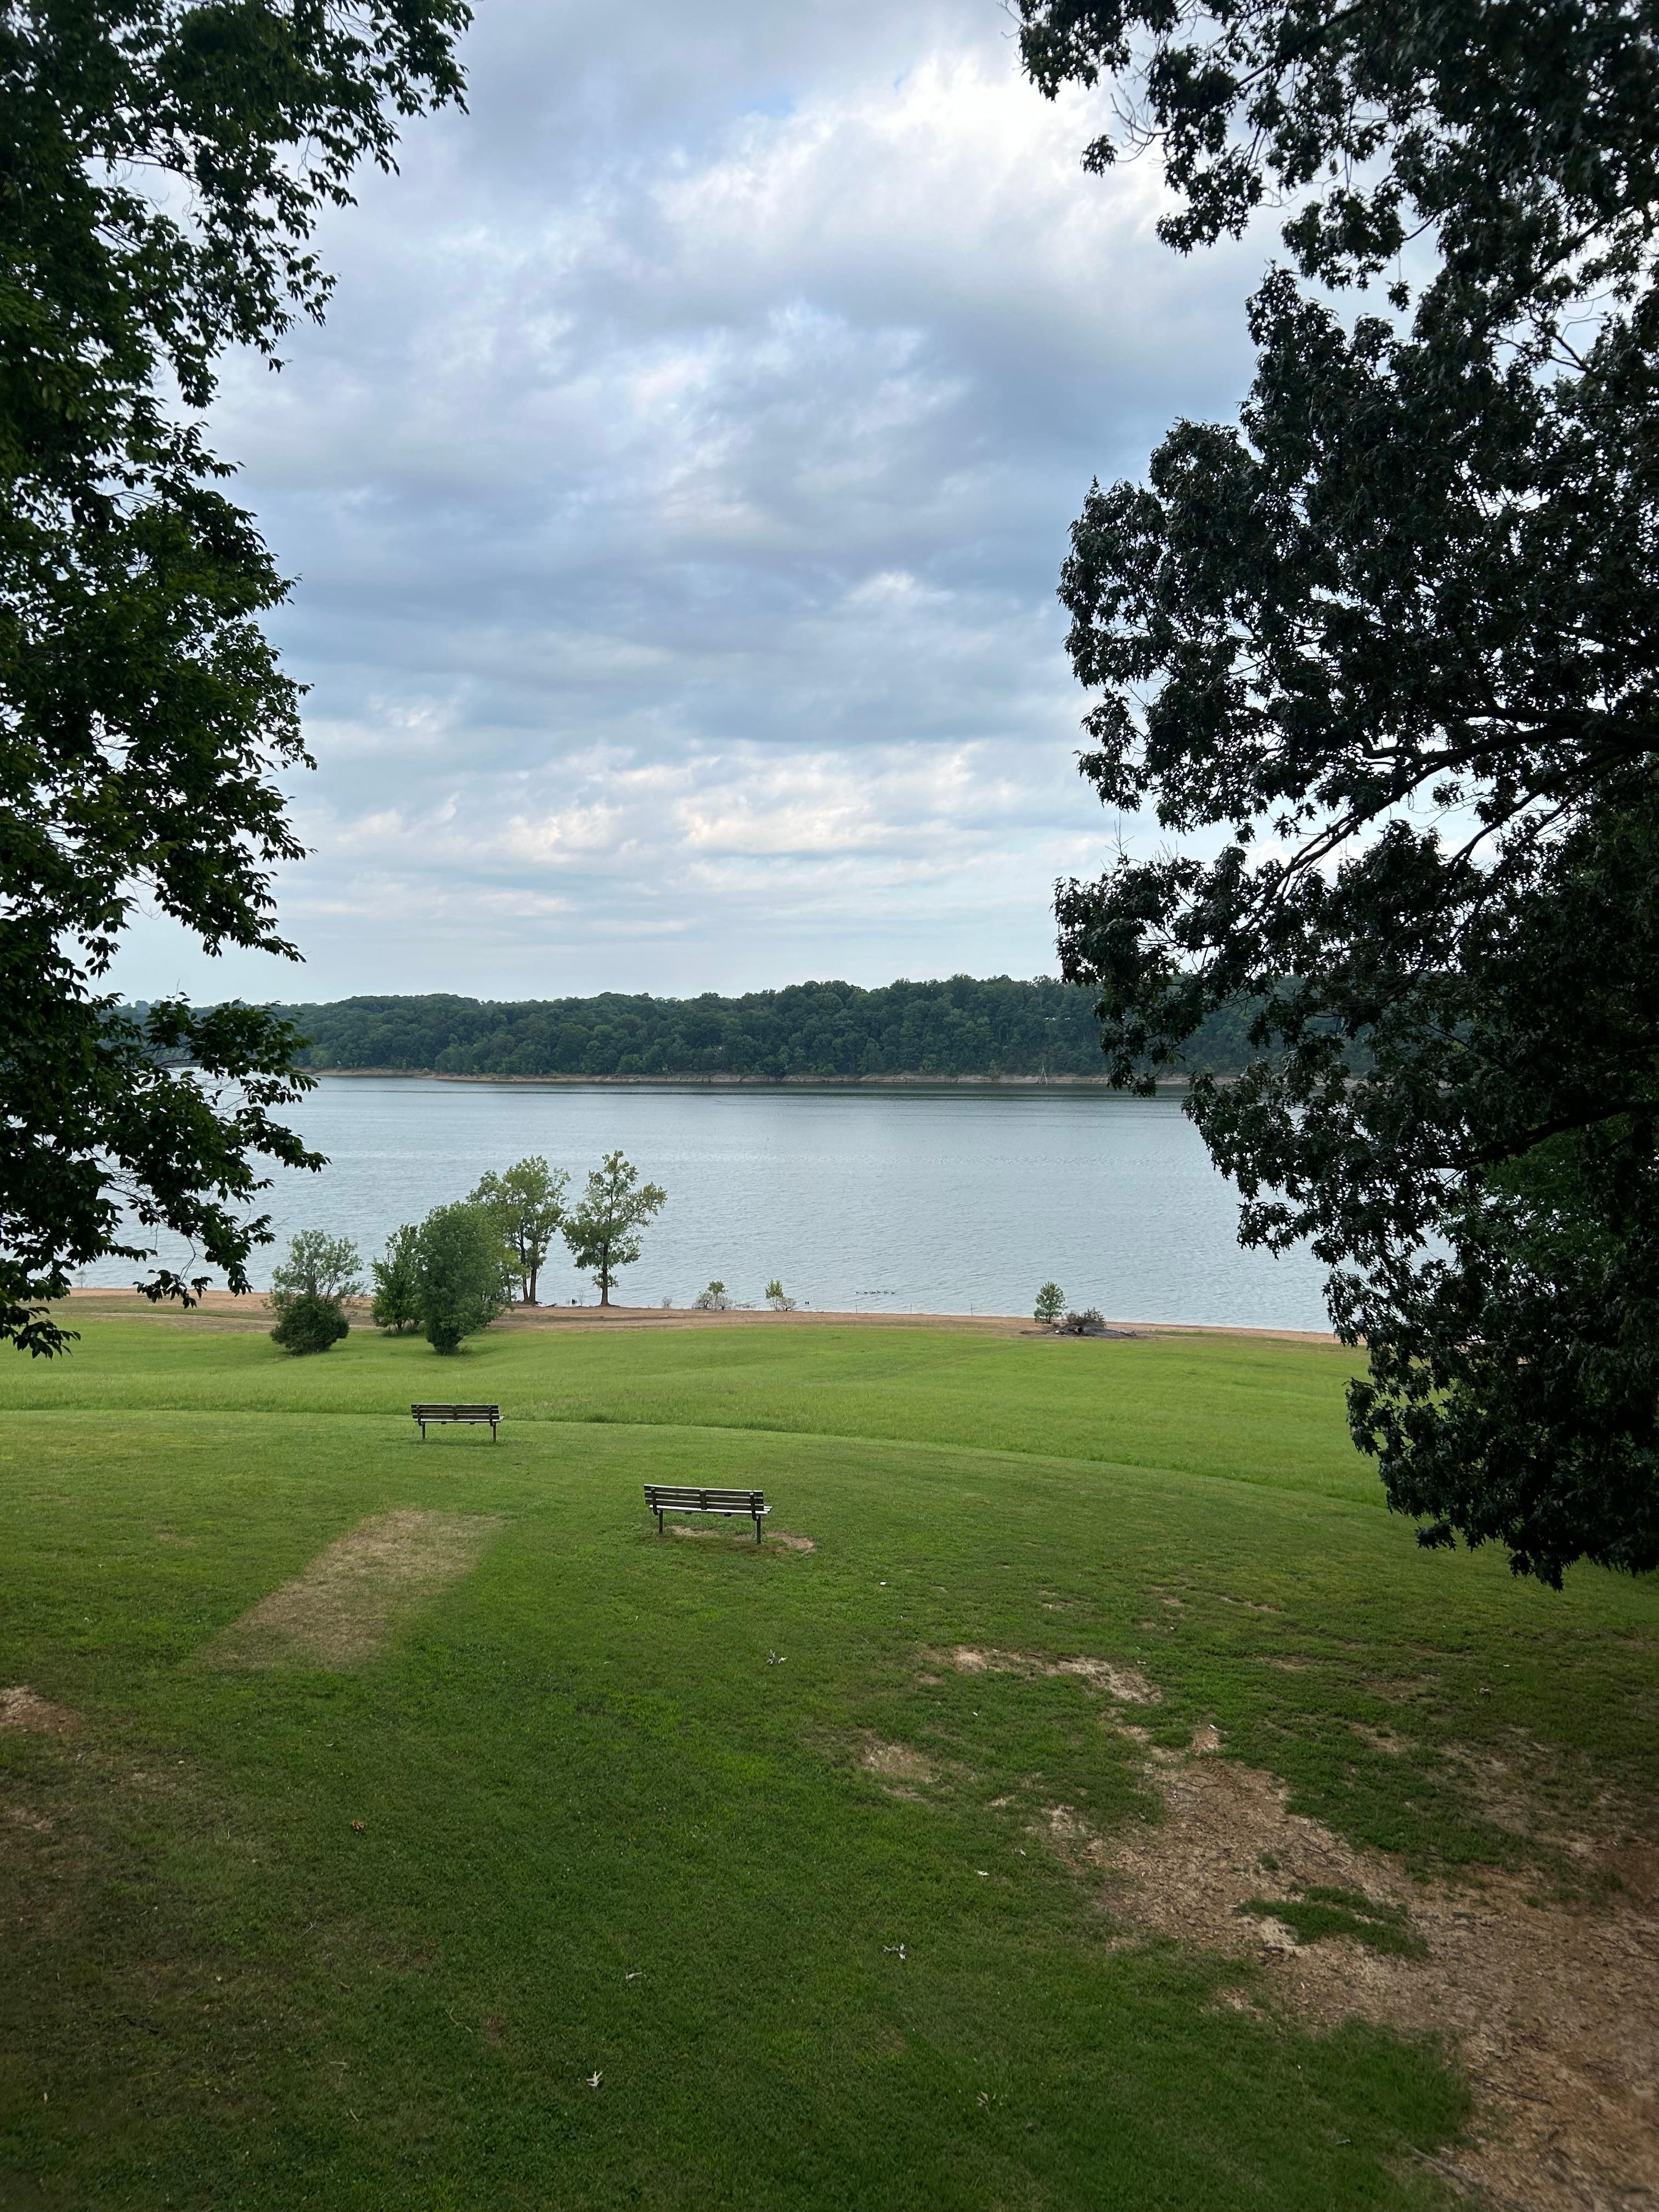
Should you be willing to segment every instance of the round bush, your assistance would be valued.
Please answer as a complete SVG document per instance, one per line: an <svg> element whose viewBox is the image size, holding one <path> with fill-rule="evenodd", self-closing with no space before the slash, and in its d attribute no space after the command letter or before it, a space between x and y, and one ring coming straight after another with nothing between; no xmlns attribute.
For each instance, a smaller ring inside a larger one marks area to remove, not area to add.
<svg viewBox="0 0 1659 2212"><path fill-rule="evenodd" d="M324 1352L349 1333L349 1325L337 1301L313 1293L300 1293L285 1300L276 1325L270 1333L273 1340L295 1357Z"/></svg>

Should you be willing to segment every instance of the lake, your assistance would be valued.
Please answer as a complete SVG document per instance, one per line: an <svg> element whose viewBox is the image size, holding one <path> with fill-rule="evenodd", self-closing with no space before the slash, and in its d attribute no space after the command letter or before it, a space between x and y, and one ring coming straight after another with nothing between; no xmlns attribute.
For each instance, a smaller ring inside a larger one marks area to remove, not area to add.
<svg viewBox="0 0 1659 2212"><path fill-rule="evenodd" d="M629 1304L686 1304L716 1277L737 1302L759 1304L773 1276L805 1307L943 1312L1028 1313L1039 1285L1057 1279L1072 1305L1094 1305L1113 1319L1318 1329L1327 1328L1320 1267L1302 1251L1279 1259L1237 1246L1237 1194L1216 1171L1176 1100L1134 1100L1085 1089L769 1089L455 1083L415 1078L327 1078L286 1116L331 1163L319 1176L282 1173L267 1202L282 1243L302 1226L350 1236L370 1257L396 1225L467 1193L482 1172L535 1152L572 1171L572 1194L605 1152L619 1147L669 1198L617 1294ZM596 1297L559 1245L541 1279L544 1303ZM131 1263L104 1262L76 1279L90 1285L131 1282ZM252 1270L263 1287L275 1255L267 1247Z"/></svg>

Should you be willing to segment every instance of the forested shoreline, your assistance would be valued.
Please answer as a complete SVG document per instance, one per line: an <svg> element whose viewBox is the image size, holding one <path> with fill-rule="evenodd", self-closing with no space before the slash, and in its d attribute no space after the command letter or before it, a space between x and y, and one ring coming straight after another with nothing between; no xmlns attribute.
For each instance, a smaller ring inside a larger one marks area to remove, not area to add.
<svg viewBox="0 0 1659 2212"><path fill-rule="evenodd" d="M728 998L708 993L687 1000L616 994L544 1000L487 1001L447 994L355 997L332 1003L276 1006L306 1041L299 1064L319 1073L380 1071L477 1078L805 1081L1101 1079L1104 1073L1091 994L1053 981L958 976L939 981L900 981L872 990L839 981L812 982ZM1192 1046L1186 1070L1235 1071L1249 1057L1244 1011L1231 1008L1212 1018Z"/></svg>

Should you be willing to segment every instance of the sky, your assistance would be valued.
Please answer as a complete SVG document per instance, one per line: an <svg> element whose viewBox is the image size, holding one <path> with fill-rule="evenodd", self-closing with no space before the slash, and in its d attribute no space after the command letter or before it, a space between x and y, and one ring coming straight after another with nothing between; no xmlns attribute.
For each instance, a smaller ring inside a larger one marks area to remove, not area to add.
<svg viewBox="0 0 1659 2212"><path fill-rule="evenodd" d="M1106 117L1103 98L1045 101L1020 74L1012 21L995 0L712 0L603 9L573 0L482 0L464 52L469 106L410 127L395 179L369 175L319 239L338 284L325 328L295 334L282 372L233 359L209 429L295 590L270 627L305 701L315 773L292 779L294 818L310 856L279 877L280 921L305 963L201 951L153 912L139 914L113 979L128 994L325 1000L361 993L453 991L489 998L763 989L804 979L1054 973L1053 881L1098 870L1115 831L1075 768L1085 699L1071 678L1054 583L1089 481L1135 474L1174 418L1231 415L1249 373L1243 306L1263 260L1250 243L1182 261L1155 239L1162 179L1148 160L1091 179L1078 157Z"/></svg>

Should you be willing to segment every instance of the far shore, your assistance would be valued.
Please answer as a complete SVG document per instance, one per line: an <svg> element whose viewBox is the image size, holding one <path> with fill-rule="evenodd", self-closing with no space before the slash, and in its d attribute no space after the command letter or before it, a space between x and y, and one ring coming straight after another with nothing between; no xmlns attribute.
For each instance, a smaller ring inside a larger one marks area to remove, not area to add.
<svg viewBox="0 0 1659 2212"><path fill-rule="evenodd" d="M492 1326L495 1330L755 1327L781 1328L823 1326L927 1328L998 1335L1025 1335L1068 1342L1103 1342L1111 1338L1066 1338L1024 1316L802 1309L780 1313L768 1308L702 1309L561 1304L512 1307ZM174 1304L154 1305L135 1291L91 1287L73 1289L65 1303L76 1316L193 1322L247 1329L270 1328L270 1311L264 1293L210 1290L189 1312ZM1236 1337L1333 1346L1339 1342L1334 1334L1276 1328L1109 1320L1103 1326L1110 1331L1139 1338L1194 1335ZM368 1299L346 1301L356 1326L371 1327Z"/></svg>
<svg viewBox="0 0 1659 2212"><path fill-rule="evenodd" d="M395 1079L478 1085L684 1088L688 1087L775 1089L780 1088L963 1089L1113 1089L1109 1078L1103 1075L1058 1074L989 1074L957 1075L917 1073L861 1075L806 1074L776 1077L725 1073L655 1073L636 1075L462 1073L431 1069L372 1066L352 1068L307 1068L299 1072L323 1079ZM1182 1093L1189 1087L1186 1076L1157 1078L1158 1091Z"/></svg>

